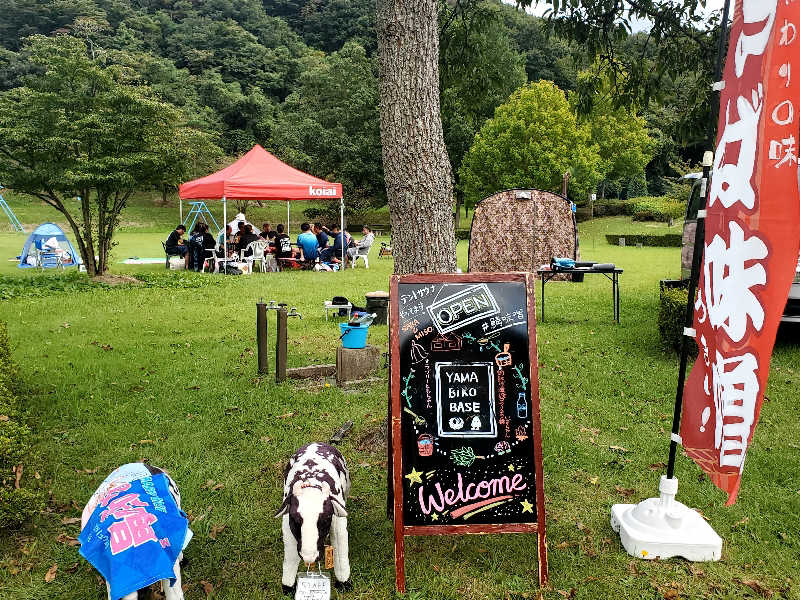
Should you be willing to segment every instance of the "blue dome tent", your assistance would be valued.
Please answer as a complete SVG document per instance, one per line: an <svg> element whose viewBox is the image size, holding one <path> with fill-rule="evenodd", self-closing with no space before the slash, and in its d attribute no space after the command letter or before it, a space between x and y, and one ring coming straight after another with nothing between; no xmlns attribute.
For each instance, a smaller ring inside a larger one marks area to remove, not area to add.
<svg viewBox="0 0 800 600"><path fill-rule="evenodd" d="M53 223L43 223L36 228L26 240L20 257L19 268L50 268L75 266L81 263L80 257L60 227Z"/></svg>

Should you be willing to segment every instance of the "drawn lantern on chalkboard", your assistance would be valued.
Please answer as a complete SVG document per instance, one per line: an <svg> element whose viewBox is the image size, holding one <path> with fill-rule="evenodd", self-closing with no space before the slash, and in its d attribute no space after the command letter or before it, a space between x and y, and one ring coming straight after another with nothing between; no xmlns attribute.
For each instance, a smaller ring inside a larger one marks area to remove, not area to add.
<svg viewBox="0 0 800 600"><path fill-rule="evenodd" d="M503 351L495 355L495 361L498 367L503 367L511 365L512 361L511 355L509 351L510 347L510 343L505 343L504 346Z"/></svg>
<svg viewBox="0 0 800 600"><path fill-rule="evenodd" d="M524 392L520 392L518 396L517 405L517 414L518 418L523 419L527 419L528 415L528 409L526 397Z"/></svg>
<svg viewBox="0 0 800 600"><path fill-rule="evenodd" d="M433 455L433 436L430 434L421 434L418 439L418 450L419 456L426 457Z"/></svg>

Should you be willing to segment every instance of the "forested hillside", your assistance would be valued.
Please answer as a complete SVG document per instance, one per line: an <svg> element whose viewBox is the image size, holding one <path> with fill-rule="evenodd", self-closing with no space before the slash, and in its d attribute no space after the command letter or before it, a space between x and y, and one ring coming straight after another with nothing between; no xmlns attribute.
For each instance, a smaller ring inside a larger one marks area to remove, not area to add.
<svg viewBox="0 0 800 600"><path fill-rule="evenodd" d="M163 100L178 107L187 125L210 134L224 156L235 157L259 143L303 170L342 181L352 209L385 203L380 146L375 0L4 0L0 30L0 91L18 87L43 68L29 60L28 35L71 35L84 41L91 56L103 64L124 66L138 85L148 86ZM440 21L442 118L460 204L463 194L458 170L478 131L512 93L527 82L551 80L563 91L580 90L579 73L594 68L581 46L548 31L544 21L493 0L441 4ZM670 164L702 150L693 146L705 133L697 125L706 116L705 95L695 93L697 81L705 82L706 73L686 73L686 80L665 80L662 95L647 106L632 107L644 116L653 145L647 172L652 192L660 192L661 176L670 173ZM601 172L603 194L625 194L632 172ZM640 34L619 41L621 54L648 56ZM573 94L572 105L579 108L579 95Z"/></svg>

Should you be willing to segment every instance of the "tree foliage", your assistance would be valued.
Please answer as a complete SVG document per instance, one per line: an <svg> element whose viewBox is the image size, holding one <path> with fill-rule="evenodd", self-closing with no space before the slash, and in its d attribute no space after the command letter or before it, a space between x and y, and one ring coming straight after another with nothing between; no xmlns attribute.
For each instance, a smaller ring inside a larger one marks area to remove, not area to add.
<svg viewBox="0 0 800 600"><path fill-rule="evenodd" d="M570 189L575 198L585 198L588 191L594 188L603 177L603 163L592 140L589 126L579 123L564 93L551 82L543 81L529 84L516 91L506 103L498 107L493 118L487 121L476 136L475 141L462 163L461 178L467 201L472 204L497 191L512 188L535 188L553 191L560 190L563 173L571 173Z"/></svg>
<svg viewBox="0 0 800 600"><path fill-rule="evenodd" d="M181 125L182 117L178 109L157 99L148 88L137 84L133 73L117 65L104 66L101 58L91 58L83 41L70 36L47 37L36 35L27 40L27 49L34 64L45 70L43 74L28 78L25 86L0 93L0 178L6 186L37 197L63 214L72 229L83 261L90 276L106 271L114 233L120 215L132 193L140 187L174 185L190 172L192 157L208 155L216 150L206 134L189 130Z"/></svg>
<svg viewBox="0 0 800 600"><path fill-rule="evenodd" d="M342 182L348 206L366 207L372 204L384 205L386 199L381 158L379 151L380 141L377 64L357 42L348 42L342 49L327 56L322 55L310 57L297 89L285 102L277 118L269 146L285 160L297 167L311 172L321 177Z"/></svg>

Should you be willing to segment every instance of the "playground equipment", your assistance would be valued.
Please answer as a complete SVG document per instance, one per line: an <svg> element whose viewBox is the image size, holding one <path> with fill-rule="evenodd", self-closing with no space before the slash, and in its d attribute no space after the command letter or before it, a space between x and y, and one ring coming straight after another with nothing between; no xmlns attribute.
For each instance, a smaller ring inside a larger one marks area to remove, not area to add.
<svg viewBox="0 0 800 600"><path fill-rule="evenodd" d="M1 194L0 195L0 207L8 218L11 225L15 232L25 232L21 224L16 216ZM0 186L0 190L2 190L4 186Z"/></svg>
<svg viewBox="0 0 800 600"><path fill-rule="evenodd" d="M220 229L215 219L204 201L194 201L188 203L191 207L182 223L187 227L187 231L192 231L199 216L207 223L213 222L216 231ZM191 224L186 225L191 217ZM207 217L202 216L207 214Z"/></svg>

